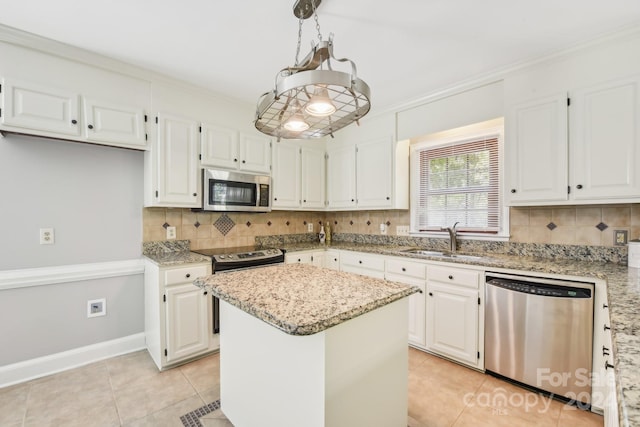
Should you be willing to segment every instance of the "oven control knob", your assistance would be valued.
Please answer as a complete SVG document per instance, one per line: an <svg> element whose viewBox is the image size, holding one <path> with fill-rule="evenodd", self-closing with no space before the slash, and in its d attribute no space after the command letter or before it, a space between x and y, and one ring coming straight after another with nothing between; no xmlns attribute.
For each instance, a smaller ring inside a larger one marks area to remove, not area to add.
<svg viewBox="0 0 640 427"><path fill-rule="evenodd" d="M220 255L220 259L224 259L225 257L225 255Z"/></svg>

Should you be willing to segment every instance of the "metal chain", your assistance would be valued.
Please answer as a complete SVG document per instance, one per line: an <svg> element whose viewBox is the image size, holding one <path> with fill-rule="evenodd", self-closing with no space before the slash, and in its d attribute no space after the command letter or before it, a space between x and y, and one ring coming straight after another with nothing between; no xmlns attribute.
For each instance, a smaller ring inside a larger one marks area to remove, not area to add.
<svg viewBox="0 0 640 427"><path fill-rule="evenodd" d="M299 18L299 23L298 36L296 53L295 60L295 66L297 67L299 64L299 55L301 46L302 28L303 22L303 18Z"/></svg>
<svg viewBox="0 0 640 427"><path fill-rule="evenodd" d="M320 26L318 18L316 6L315 1L312 0L311 3L313 8L314 18L314 19L316 23L316 28L318 32L318 36L319 42L322 42L322 35L320 30Z"/></svg>

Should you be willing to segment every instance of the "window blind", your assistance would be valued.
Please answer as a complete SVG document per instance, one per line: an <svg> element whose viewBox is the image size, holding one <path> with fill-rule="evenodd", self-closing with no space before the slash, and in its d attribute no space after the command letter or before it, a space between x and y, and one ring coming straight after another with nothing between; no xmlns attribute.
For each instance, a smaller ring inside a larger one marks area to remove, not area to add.
<svg viewBox="0 0 640 427"><path fill-rule="evenodd" d="M457 229L461 231L498 233L500 225L499 165L498 136L460 142L445 146L421 149L418 153L419 157L419 177L418 200L415 218L419 231L432 231L458 223Z"/></svg>

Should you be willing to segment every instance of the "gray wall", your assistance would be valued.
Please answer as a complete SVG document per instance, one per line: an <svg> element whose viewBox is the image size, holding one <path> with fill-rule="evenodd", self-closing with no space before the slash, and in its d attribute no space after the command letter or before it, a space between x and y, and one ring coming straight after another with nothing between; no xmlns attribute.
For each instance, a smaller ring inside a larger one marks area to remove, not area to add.
<svg viewBox="0 0 640 427"><path fill-rule="evenodd" d="M22 136L8 135L0 140L0 271L30 268L137 259L141 257L143 188L143 153L130 150ZM0 291L0 349L0 366L142 332L144 328L143 274L6 290ZM107 297L107 316L92 318L86 316L87 300ZM39 245L39 231L41 227L55 228L55 245Z"/></svg>

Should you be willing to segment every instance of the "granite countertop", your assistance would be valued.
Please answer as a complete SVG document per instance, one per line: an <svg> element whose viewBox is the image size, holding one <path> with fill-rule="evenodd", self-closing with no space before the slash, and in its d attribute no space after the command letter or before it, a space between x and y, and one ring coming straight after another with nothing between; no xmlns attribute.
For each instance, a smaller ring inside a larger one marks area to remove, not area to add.
<svg viewBox="0 0 640 427"><path fill-rule="evenodd" d="M344 272L339 272L307 265L293 264L283 264L275 266L231 272L198 278L193 284L208 289L219 298L289 334L296 335L308 335L317 333L417 292L420 288Z"/></svg>
<svg viewBox="0 0 640 427"><path fill-rule="evenodd" d="M288 252L329 249L348 250L392 256L400 256L417 259L477 266L487 270L497 269L526 271L531 273L550 274L580 278L606 280L614 357L618 406L621 426L640 426L640 269L612 263L531 257L486 253L477 255L477 259L428 256L406 253L408 247L337 242L330 244L308 243L283 245Z"/></svg>
<svg viewBox="0 0 640 427"><path fill-rule="evenodd" d="M179 266L184 264L203 263L211 263L211 258L197 253L190 252L190 242L187 240L172 240L170 241L147 242L143 243L143 255L152 262L161 267Z"/></svg>

